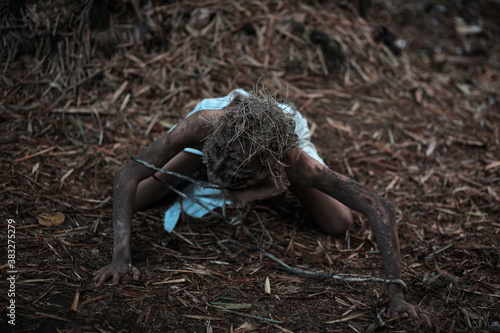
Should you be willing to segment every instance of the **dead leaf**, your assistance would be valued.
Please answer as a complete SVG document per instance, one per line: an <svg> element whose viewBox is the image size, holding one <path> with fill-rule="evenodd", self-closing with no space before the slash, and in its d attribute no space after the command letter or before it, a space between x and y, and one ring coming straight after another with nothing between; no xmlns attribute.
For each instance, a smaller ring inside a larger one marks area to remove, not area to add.
<svg viewBox="0 0 500 333"><path fill-rule="evenodd" d="M33 174L39 169L40 163L38 162L33 166L31 174Z"/></svg>
<svg viewBox="0 0 500 333"><path fill-rule="evenodd" d="M482 27L479 25L475 25L467 24L463 18L461 17L455 17L453 18L455 25L455 29L457 33L464 36L467 35L471 35L478 34L482 32Z"/></svg>
<svg viewBox="0 0 500 333"><path fill-rule="evenodd" d="M39 215L38 214L37 219L40 224L48 227L53 226L61 225L64 221L65 219L65 215L61 212L56 212L58 213L43 215Z"/></svg>
<svg viewBox="0 0 500 333"><path fill-rule="evenodd" d="M471 91L470 90L470 86L464 83L456 82L455 81L455 85L459 91L466 95L470 95Z"/></svg>
<svg viewBox="0 0 500 333"><path fill-rule="evenodd" d="M252 306L252 304L248 303L212 303L212 306L217 309L226 310L237 310L250 309Z"/></svg>
<svg viewBox="0 0 500 333"><path fill-rule="evenodd" d="M426 151L426 155L427 157L431 155L434 151L436 147L437 143L435 138L431 138L429 141L429 143L428 147Z"/></svg>
<svg viewBox="0 0 500 333"><path fill-rule="evenodd" d="M351 128L348 124L346 125L341 122L333 120L332 118L328 117L326 117L326 119L329 125L341 131L345 132L349 134L352 134L352 130Z"/></svg>
<svg viewBox="0 0 500 333"><path fill-rule="evenodd" d="M491 163L486 166L485 169L487 170L492 169L498 167L500 167L500 161L496 161L496 162Z"/></svg>
<svg viewBox="0 0 500 333"><path fill-rule="evenodd" d="M269 277L267 276L265 280L265 293L267 294L271 294L271 289Z"/></svg>

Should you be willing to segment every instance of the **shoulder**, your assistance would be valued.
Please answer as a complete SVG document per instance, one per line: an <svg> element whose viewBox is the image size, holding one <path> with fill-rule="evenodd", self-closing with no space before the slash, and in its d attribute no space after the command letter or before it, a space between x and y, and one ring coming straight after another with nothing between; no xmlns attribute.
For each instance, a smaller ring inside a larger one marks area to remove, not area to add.
<svg viewBox="0 0 500 333"><path fill-rule="evenodd" d="M223 110L201 110L186 117L177 124L168 132L168 136L175 142L195 145L205 139L212 131L212 126L209 125L215 119L223 115L226 112Z"/></svg>
<svg viewBox="0 0 500 333"><path fill-rule="evenodd" d="M287 151L285 155L285 161L288 167L286 168L287 176L290 181L299 183L305 185L310 185L316 179L326 172L327 167L306 153L303 149L299 147L295 147Z"/></svg>
<svg viewBox="0 0 500 333"><path fill-rule="evenodd" d="M225 114L226 110L222 109L221 110L213 109L208 109L206 110L202 110L193 112L187 116L176 125L171 131L172 131L179 127L180 128L189 126L193 129L199 129L206 126L209 123L215 118L216 119Z"/></svg>

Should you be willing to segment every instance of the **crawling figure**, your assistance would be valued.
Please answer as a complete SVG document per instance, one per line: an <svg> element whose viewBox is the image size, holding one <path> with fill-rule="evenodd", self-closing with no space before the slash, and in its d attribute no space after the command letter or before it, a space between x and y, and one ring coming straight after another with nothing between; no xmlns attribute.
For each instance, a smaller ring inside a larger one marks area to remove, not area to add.
<svg viewBox="0 0 500 333"><path fill-rule="evenodd" d="M220 186L223 195L234 203L243 203L274 196L289 188L325 232L338 235L346 232L352 225L351 208L368 217L381 254L385 274L388 279L401 279L401 258L393 205L382 197L347 177L329 169L318 155L311 142L307 122L293 106L278 103L271 97L260 91L249 93L242 90L235 90L225 97L204 100L182 121L138 155L139 159L169 171L189 176L205 167L209 183ZM145 208L159 201L170 190L154 178L176 187L180 182L179 178L153 170L135 161L131 160L115 174L113 218L114 245L112 262L94 273L94 279L98 288L110 277L113 284L118 284L121 276L127 273L137 282L140 278L140 271L131 264L131 220L134 212ZM387 294L391 316L406 311L430 326L430 319L423 311L405 301L402 285L390 282L387 286Z"/></svg>

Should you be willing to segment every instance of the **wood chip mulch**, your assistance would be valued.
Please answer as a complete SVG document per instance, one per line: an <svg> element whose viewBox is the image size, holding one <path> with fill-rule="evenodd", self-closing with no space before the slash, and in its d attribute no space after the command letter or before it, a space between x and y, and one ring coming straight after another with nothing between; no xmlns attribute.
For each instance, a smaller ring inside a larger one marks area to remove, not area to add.
<svg viewBox="0 0 500 333"><path fill-rule="evenodd" d="M89 29L90 2L27 1L25 18L17 19L9 12L6 0L0 4L0 243L5 250L0 265L0 331L31 332L373 332L378 325L377 314L386 308L385 285L370 283L346 283L295 276L280 271L268 257L229 244L219 245L218 240L233 239L250 244L250 238L209 215L201 221L184 216L172 235L163 231L163 204L136 215L133 222L132 259L144 276L138 284L124 277L120 286L93 287L92 274L112 259L112 185L114 173L131 157L186 115L203 98L221 96L236 88L252 89L258 82L293 102L309 120L315 144L329 166L383 195L396 205L408 302L419 305L433 317L433 329L421 328L405 314L393 319L381 312L385 326L377 331L500 332L500 30L498 1L371 1L366 21L358 16L357 2L297 1L109 1L111 29L99 32ZM343 239L325 235L307 216L296 199L288 192L276 198L256 203L256 211L274 239L269 251L292 266L329 273L383 276L382 266L367 218L355 213L355 227ZM8 325L9 301L8 227L15 220L16 326ZM254 215L244 223L263 243L267 239ZM272 292L264 293L267 279Z"/></svg>

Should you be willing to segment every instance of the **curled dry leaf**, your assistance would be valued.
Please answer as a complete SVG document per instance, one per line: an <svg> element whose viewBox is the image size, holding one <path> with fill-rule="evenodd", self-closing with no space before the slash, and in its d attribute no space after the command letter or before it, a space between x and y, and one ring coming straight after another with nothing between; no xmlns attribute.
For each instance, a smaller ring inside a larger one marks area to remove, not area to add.
<svg viewBox="0 0 500 333"><path fill-rule="evenodd" d="M61 212L57 212L53 214L42 215L38 215L37 218L38 222L42 225L50 227L51 226L55 226L60 225L64 222L65 218L65 215Z"/></svg>

